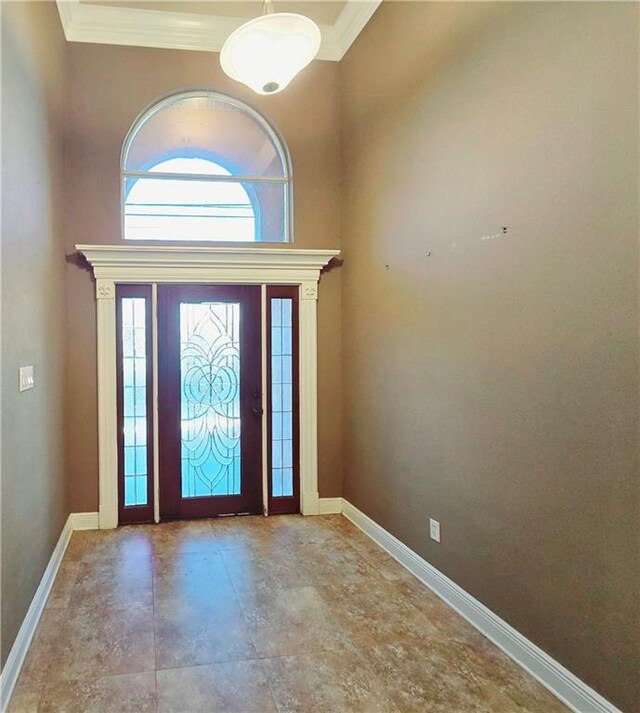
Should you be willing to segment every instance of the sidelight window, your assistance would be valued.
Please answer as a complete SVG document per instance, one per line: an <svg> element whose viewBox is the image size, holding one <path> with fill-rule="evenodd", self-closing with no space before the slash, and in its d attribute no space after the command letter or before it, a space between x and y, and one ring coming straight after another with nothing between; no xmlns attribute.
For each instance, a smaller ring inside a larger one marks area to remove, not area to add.
<svg viewBox="0 0 640 713"><path fill-rule="evenodd" d="M296 512L299 506L298 479L299 446L298 439L298 313L297 288L269 286L267 293L268 396L268 432L269 436L268 455L270 497L269 512Z"/></svg>
<svg viewBox="0 0 640 713"><path fill-rule="evenodd" d="M153 499L152 394L151 323L151 288L147 285L120 285L117 290L116 310L117 396L118 422L118 465L120 484L119 506L121 522L133 522L148 521L152 519Z"/></svg>

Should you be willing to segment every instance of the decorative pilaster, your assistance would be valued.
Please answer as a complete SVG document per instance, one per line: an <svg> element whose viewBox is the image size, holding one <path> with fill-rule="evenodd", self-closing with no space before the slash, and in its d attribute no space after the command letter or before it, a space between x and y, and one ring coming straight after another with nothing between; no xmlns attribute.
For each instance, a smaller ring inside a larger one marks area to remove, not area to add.
<svg viewBox="0 0 640 713"><path fill-rule="evenodd" d="M117 459L117 402L116 373L116 329L115 284L112 280L97 279L96 284L97 314L97 352L98 390L99 468L100 475L99 484L99 525L101 529L115 528L118 524Z"/></svg>
<svg viewBox="0 0 640 713"><path fill-rule="evenodd" d="M317 309L318 287L317 281L302 282L300 289L299 318L300 427L300 459L301 511L303 515L318 515L319 507L318 478L317 409Z"/></svg>

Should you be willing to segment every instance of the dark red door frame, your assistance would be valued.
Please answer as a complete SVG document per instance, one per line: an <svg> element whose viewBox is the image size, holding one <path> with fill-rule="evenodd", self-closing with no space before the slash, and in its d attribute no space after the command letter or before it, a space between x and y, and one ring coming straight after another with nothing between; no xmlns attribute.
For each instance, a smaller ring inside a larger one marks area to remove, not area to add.
<svg viewBox="0 0 640 713"><path fill-rule="evenodd" d="M214 516L224 514L262 512L262 432L260 320L261 310L261 286L183 285L160 285L158 289L158 315L159 445L160 467L159 479L161 492L160 513L162 519L173 519ZM241 303L240 336L240 403L242 428L241 449L241 495L181 498L181 448L180 337L179 308L180 302L237 302Z"/></svg>

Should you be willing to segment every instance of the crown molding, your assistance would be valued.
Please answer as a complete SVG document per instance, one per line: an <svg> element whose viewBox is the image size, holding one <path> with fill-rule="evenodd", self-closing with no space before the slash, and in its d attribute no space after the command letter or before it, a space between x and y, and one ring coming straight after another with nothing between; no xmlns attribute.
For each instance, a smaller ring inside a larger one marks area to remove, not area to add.
<svg viewBox="0 0 640 713"><path fill-rule="evenodd" d="M315 250L283 248L140 245L76 245L76 250L83 255L92 267L97 281L97 298L109 298L113 296L110 292L102 294L101 290L111 288L100 281L127 282L143 281L158 282L195 282L199 281L235 284L259 284L271 282L285 284L301 284L308 281L317 281L321 271L332 259L340 254L340 250Z"/></svg>
<svg viewBox="0 0 640 713"><path fill-rule="evenodd" d="M363 1L351 0L346 5L337 20L332 29L336 39L336 56L331 58L340 61L347 52L353 43L381 4L382 0L367 0Z"/></svg>
<svg viewBox="0 0 640 713"><path fill-rule="evenodd" d="M56 0L66 41L200 51L219 52L226 38L248 18L243 18L151 10L84 3L79 0ZM380 4L381 0L349 0L334 25L320 25L322 40L317 59L340 61Z"/></svg>

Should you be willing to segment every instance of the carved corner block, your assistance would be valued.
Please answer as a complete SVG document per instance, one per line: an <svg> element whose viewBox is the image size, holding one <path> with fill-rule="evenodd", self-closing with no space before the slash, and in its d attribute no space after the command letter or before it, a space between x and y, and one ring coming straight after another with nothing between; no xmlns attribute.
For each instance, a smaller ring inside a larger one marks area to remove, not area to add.
<svg viewBox="0 0 640 713"><path fill-rule="evenodd" d="M310 300L318 300L318 284L315 282L308 282L301 285L301 299Z"/></svg>
<svg viewBox="0 0 640 713"><path fill-rule="evenodd" d="M96 299L115 299L115 284L111 281L107 281L99 280L96 284Z"/></svg>

